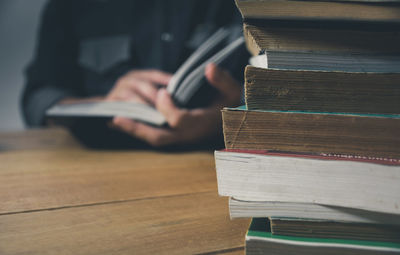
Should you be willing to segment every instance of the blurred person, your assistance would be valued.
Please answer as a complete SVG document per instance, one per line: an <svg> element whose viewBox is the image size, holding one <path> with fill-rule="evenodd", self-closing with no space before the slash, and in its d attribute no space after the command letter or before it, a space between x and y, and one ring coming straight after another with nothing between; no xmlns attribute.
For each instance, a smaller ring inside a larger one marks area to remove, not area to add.
<svg viewBox="0 0 400 255"><path fill-rule="evenodd" d="M206 68L205 75L209 83L219 91L219 95L209 106L192 109L183 109L175 105L172 99L165 89L173 73L202 42L218 28L241 23L241 18L232 0L148 0L144 1L130 0L50 0L44 10L36 53L26 72L26 84L22 98L22 108L26 124L33 127L46 125L45 111L54 104L94 100L123 100L141 102L152 105L166 117L169 127L155 127L117 116L107 126L104 122L82 120L71 127L72 132L82 141L89 146L109 148L116 147L145 147L149 145L154 147L177 146L211 147L220 144L222 139L221 109L225 106L237 106L241 104L243 71L248 55L240 54L226 70L210 63Z"/></svg>

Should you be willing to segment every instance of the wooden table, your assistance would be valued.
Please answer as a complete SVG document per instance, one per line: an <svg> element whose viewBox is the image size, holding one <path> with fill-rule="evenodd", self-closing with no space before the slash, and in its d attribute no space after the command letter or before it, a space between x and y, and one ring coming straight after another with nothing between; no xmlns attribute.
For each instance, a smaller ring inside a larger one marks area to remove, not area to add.
<svg viewBox="0 0 400 255"><path fill-rule="evenodd" d="M177 254L242 254L244 250L244 236L250 220L230 220L228 212L228 200L217 196L216 179L212 152L169 153L161 153L149 151L96 151L83 148L63 129L44 129L0 134L0 254Z"/></svg>

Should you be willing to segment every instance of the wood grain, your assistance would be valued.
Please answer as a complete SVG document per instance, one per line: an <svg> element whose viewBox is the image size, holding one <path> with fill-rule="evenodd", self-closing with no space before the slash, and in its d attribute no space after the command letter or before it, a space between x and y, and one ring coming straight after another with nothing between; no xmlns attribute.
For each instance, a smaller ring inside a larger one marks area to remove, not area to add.
<svg viewBox="0 0 400 255"><path fill-rule="evenodd" d="M232 255L244 255L245 253L245 248L243 247L239 248L235 248L231 249L218 252L212 253L208 253L211 255L211 254L215 254Z"/></svg>
<svg viewBox="0 0 400 255"><path fill-rule="evenodd" d="M170 154L145 151L117 152L113 151L95 151L83 150L60 149L56 150L19 151L0 153L0 214L33 210L109 202L125 200L209 191L217 191L213 153L209 152L175 153Z"/></svg>
<svg viewBox="0 0 400 255"><path fill-rule="evenodd" d="M23 150L47 149L51 149L51 150L63 148L63 149L70 148L82 148L78 141L73 138L66 129L60 128L47 128L45 129L32 129L21 131L8 132L4 132L0 133L0 152L8 151Z"/></svg>
<svg viewBox="0 0 400 255"><path fill-rule="evenodd" d="M218 197L215 172L213 152L163 153L148 151L93 151L82 148L64 129L49 129L0 134L0 218L0 254L160 254L244 254L244 238L249 220L230 220L227 199Z"/></svg>
<svg viewBox="0 0 400 255"><path fill-rule="evenodd" d="M0 216L0 254L6 254L205 254L238 254L243 252L245 231L249 225L249 220L230 220L228 214L228 206L227 199L218 197L214 191L203 194L181 195L168 197L116 203L107 205L89 206L74 208Z"/></svg>

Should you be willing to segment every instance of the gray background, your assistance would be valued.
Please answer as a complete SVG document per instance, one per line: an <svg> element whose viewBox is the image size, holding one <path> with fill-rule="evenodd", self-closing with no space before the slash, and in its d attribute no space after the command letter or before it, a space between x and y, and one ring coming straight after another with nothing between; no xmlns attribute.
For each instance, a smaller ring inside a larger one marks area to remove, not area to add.
<svg viewBox="0 0 400 255"><path fill-rule="evenodd" d="M21 117L19 103L20 95L24 82L24 78L23 73L27 63L31 60L36 43L36 37L41 11L47 0L0 0L0 131L21 130L25 128Z"/></svg>

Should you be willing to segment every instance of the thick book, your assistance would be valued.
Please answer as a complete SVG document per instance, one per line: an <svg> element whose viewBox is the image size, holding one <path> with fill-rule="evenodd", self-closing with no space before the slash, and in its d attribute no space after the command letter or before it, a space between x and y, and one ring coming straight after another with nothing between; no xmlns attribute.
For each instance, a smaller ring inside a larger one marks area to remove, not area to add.
<svg viewBox="0 0 400 255"><path fill-rule="evenodd" d="M396 0L368 1L363 0L351 1L314 1L300 0L296 1L284 0L236 0L236 4L240 11L244 20L253 19L270 19L313 20L332 20L360 21L364 22L368 21L379 22L400 22L400 2Z"/></svg>
<svg viewBox="0 0 400 255"><path fill-rule="evenodd" d="M400 160L352 158L331 156L255 151L235 151L225 150L215 152L216 170L217 175L218 191L221 196L227 196L242 200L253 201L271 201L305 203L312 203L354 208L392 214L400 214Z"/></svg>
<svg viewBox="0 0 400 255"><path fill-rule="evenodd" d="M255 56L262 52L274 50L281 51L325 52L348 53L371 53L375 52L388 53L399 53L400 35L398 27L393 28L389 26L376 26L370 25L362 26L358 26L347 24L341 26L335 25L327 25L316 23L299 25L298 23L268 22L268 25L257 25L244 23L244 34L246 41L246 45L251 54Z"/></svg>
<svg viewBox="0 0 400 255"><path fill-rule="evenodd" d="M336 154L400 159L400 114L389 115L381 114L357 114L290 111L256 110L248 110L244 106L236 108L224 108L222 112L225 143L226 149L244 149L267 150L291 152Z"/></svg>
<svg viewBox="0 0 400 255"><path fill-rule="evenodd" d="M341 222L342 221L322 220L310 219L307 214L300 218L270 217L271 231L273 235L283 235L297 237L324 238L361 240L366 241L374 241L400 243L400 226L391 224L383 224L379 223L375 224L367 223Z"/></svg>
<svg viewBox="0 0 400 255"><path fill-rule="evenodd" d="M313 58L313 54L309 54L308 58L301 53L292 53L300 58L299 62L307 63L295 66L296 58L289 58L287 52L283 53L270 52L267 56L260 55L259 57L265 59L268 69L248 65L245 70L245 99L247 108L251 110L261 110L265 109L287 111L334 112L386 114L400 114L400 59L386 62L373 58L376 62L370 65L364 60L365 66L371 66L369 70L361 64L361 59L354 56L347 56L349 61L348 68L343 65L344 57L340 62L327 61L319 54L322 63L327 63L325 70L320 71L316 69L323 69L323 64L313 63L318 61ZM289 59L292 61L290 66L281 63ZM284 60L280 61L283 54ZM362 70L354 70L359 67ZM350 61L354 57L354 62ZM389 66L384 67L385 63Z"/></svg>
<svg viewBox="0 0 400 255"><path fill-rule="evenodd" d="M206 64L213 63L223 66L231 60L244 44L244 38L238 34L238 28L232 28L222 28L217 31L198 48L182 65L173 76L167 86L167 90L177 105L186 108L192 108L207 105L218 93L212 86L207 83L204 74ZM46 116L56 120L68 118L106 118L118 116L130 118L156 126L161 126L167 124L164 116L151 106L137 103L116 101L111 102L103 101L95 102L64 104L56 104L47 110Z"/></svg>
<svg viewBox="0 0 400 255"><path fill-rule="evenodd" d="M271 233L270 224L268 219L258 218L254 218L251 223L246 236L246 254L250 255L267 254L296 255L307 254L346 255L359 254L371 255L394 254L400 254L400 244L393 242L367 241L363 241L348 239L318 238L310 238L279 235L275 235Z"/></svg>
<svg viewBox="0 0 400 255"><path fill-rule="evenodd" d="M400 227L400 215L377 212L353 208L336 206L311 203L287 202L273 201L251 201L241 200L231 197L229 200L229 210L231 218L272 218L276 217L283 218L302 218L306 217L310 219L359 223L378 224L395 225Z"/></svg>
<svg viewBox="0 0 400 255"><path fill-rule="evenodd" d="M368 73L400 73L400 54L390 54L376 53L372 54L360 53L344 53L322 52L281 51L275 51L271 50L257 56L253 56L250 60L250 64L256 67L263 68L290 70L311 71L326 71Z"/></svg>

